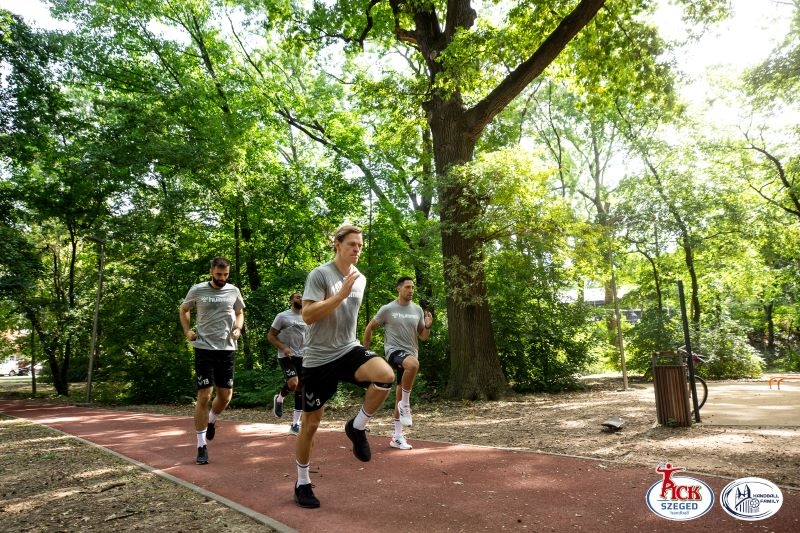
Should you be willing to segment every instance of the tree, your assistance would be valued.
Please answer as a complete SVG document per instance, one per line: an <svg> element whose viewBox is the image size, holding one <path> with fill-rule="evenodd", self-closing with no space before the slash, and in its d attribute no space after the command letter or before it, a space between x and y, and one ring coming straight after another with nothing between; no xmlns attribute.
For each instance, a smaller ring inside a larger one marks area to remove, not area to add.
<svg viewBox="0 0 800 533"><path fill-rule="evenodd" d="M470 0L456 0L446 3L392 0L387 3L375 0L368 2L343 2L332 8L319 3L307 18L316 35L328 43L334 36L343 36L355 51L364 46L368 35L377 43L386 42L388 32L415 51L425 64L428 85L421 103L431 135L439 210L452 369L446 394L455 398L496 398L506 391L506 381L500 369L487 294L484 261L484 237L470 232L481 212L479 199L469 183L450 178L451 170L472 160L481 137L492 120L548 68L591 21L594 30L574 46L571 67L585 73L604 64L603 74L619 67L624 61L597 61L607 53L606 44L616 52L636 49L638 43L628 41L629 29L640 25L635 18L653 6L649 3L609 2L607 12L596 18L606 0L500 3L502 27L487 19L480 21ZM683 2L708 16L720 2ZM649 64L638 60L637 65Z"/></svg>

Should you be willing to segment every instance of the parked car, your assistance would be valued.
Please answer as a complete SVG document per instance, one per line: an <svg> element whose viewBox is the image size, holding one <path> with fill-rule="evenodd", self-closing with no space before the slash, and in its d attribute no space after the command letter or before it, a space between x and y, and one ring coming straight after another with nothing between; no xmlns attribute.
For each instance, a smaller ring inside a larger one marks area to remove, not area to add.
<svg viewBox="0 0 800 533"><path fill-rule="evenodd" d="M0 365L0 375L5 376L17 376L19 372L18 361L15 359L4 360Z"/></svg>

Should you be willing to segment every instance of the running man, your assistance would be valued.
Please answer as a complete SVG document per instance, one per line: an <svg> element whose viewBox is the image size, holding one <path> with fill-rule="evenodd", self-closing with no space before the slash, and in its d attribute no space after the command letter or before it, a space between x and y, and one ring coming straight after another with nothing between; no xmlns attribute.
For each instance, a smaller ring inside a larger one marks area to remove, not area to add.
<svg viewBox="0 0 800 533"><path fill-rule="evenodd" d="M268 341L277 349L278 360L283 372L285 382L278 393L273 397L273 414L279 418L283 415L283 400L290 392L294 390L294 403L293 418L290 428L290 432L295 435L299 434L302 411L302 396L299 375L301 369L308 326L302 319L302 295L294 292L290 297L291 308L276 315L267 336Z"/></svg>
<svg viewBox="0 0 800 533"><path fill-rule="evenodd" d="M393 301L381 307L365 329L362 344L368 349L371 343L373 329L379 326L385 326L384 350L386 359L392 368L397 369L397 380L396 401L393 418L394 424L394 432L390 443L391 447L403 450L411 449L403 433L403 426L411 426L413 422L411 413L410 396L414 381L419 369L418 352L418 339L425 341L429 338L433 318L429 310L424 312L421 307L412 302L414 291L414 280L408 276L397 279L396 287L399 296Z"/></svg>
<svg viewBox="0 0 800 533"><path fill-rule="evenodd" d="M184 334L194 348L197 397L194 414L194 419L197 438L197 464L208 464L207 441L213 440L215 433L215 423L231 400L234 375L234 357L244 324L244 302L238 288L227 282L230 270L230 263L225 257L215 257L211 262L210 272L211 280L194 285L189 290L179 310L180 320ZM192 308L196 308L196 329L190 329ZM212 390L216 385L216 396L211 404Z"/></svg>
<svg viewBox="0 0 800 533"><path fill-rule="evenodd" d="M358 314L367 280L355 267L363 247L362 230L356 226L344 225L336 231L333 244L335 259L312 270L307 277L303 297L302 315L309 328L301 376L304 397L301 429L296 442L297 479L294 490L294 500L302 508L316 508L321 505L312 490L309 468L314 436L320 424L326 403L336 392L340 382L349 382L366 389L363 404L357 415L345 424L345 433L352 442L354 455L363 462L371 460L371 451L366 436L366 426L373 414L380 409L391 389L394 376L391 367L382 359L359 344L356 333Z"/></svg>

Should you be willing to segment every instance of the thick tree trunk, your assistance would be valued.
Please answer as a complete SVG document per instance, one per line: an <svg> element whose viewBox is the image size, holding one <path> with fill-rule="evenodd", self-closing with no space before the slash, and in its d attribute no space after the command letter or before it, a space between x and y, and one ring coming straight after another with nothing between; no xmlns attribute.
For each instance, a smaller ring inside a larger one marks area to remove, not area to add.
<svg viewBox="0 0 800 533"><path fill-rule="evenodd" d="M469 136L457 103L442 103L431 108L430 121L434 141L436 168L441 214L441 228L451 364L450 376L445 393L448 397L466 399L496 399L507 392L508 384L501 368L497 352L487 297L482 242L471 230L481 213L475 198L471 198L470 185L454 179L448 172L453 166L469 162L474 154L475 139Z"/></svg>

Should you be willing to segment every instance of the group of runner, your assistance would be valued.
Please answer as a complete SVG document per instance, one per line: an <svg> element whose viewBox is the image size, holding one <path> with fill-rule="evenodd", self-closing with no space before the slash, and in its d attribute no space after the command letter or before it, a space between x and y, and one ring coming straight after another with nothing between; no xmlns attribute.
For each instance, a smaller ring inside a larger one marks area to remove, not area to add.
<svg viewBox="0 0 800 533"><path fill-rule="evenodd" d="M357 226L343 225L336 231L333 241L334 258L312 270L307 277L303 294L295 293L290 296L290 308L276 315L268 334L268 340L276 348L285 383L273 399L273 413L282 418L284 398L294 392L294 409L290 432L297 435L295 454L297 477L294 489L294 500L300 507L315 508L321 505L313 493L309 470L314 436L320 424L327 401L334 396L341 382L352 383L366 390L363 403L356 415L346 423L344 429L357 459L367 462L372 458L365 427L385 401L397 377L394 430L389 446L403 450L412 449L403 433L403 427L412 425L410 395L419 366L418 340L428 340L433 316L413 302L414 280L406 275L397 281L397 299L381 307L365 329L362 342L357 338L357 320L367 280L356 267L363 247L362 230ZM230 261L218 256L211 263L211 280L191 287L180 309L181 323L186 336L194 348L197 397L194 420L197 437L197 464L208 464L207 442L214 438L216 422L232 396L234 355L244 322L244 304L239 289L227 283ZM369 350L373 332L378 327L385 327L384 358ZM189 328L192 308L196 310L195 330ZM212 387L218 390L211 403Z"/></svg>

